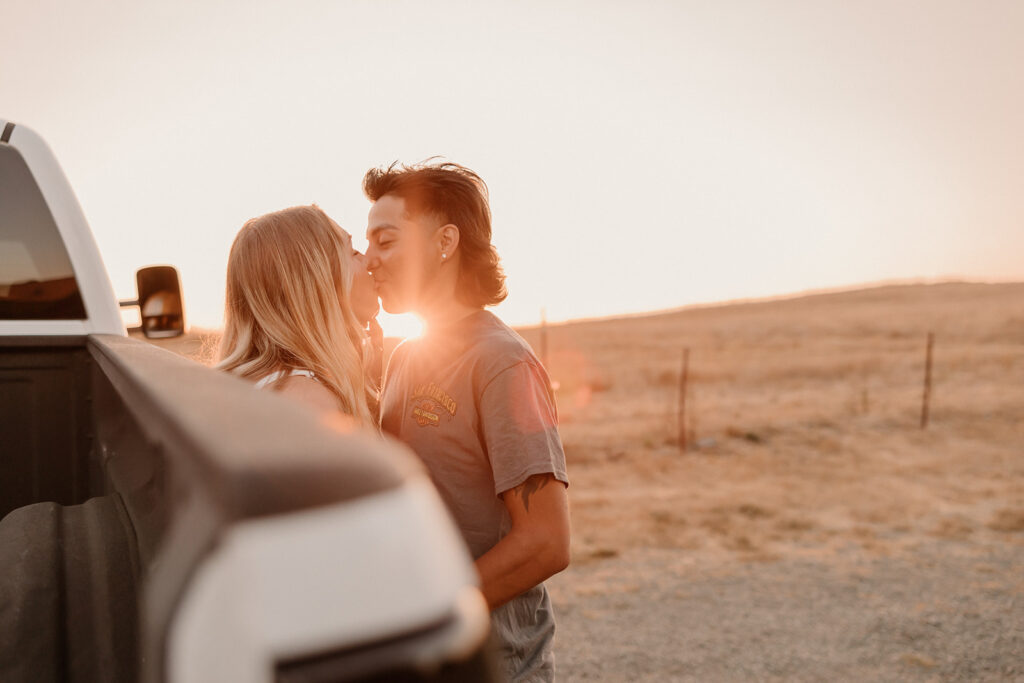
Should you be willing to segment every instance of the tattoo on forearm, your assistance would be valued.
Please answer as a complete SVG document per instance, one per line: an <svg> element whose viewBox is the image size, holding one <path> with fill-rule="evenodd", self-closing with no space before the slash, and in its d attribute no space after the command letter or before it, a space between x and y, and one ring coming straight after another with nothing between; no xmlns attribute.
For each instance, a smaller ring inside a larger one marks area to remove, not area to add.
<svg viewBox="0 0 1024 683"><path fill-rule="evenodd" d="M547 475L541 474L532 476L514 489L514 493L522 498L525 510L529 513L530 496L546 486L551 478Z"/></svg>

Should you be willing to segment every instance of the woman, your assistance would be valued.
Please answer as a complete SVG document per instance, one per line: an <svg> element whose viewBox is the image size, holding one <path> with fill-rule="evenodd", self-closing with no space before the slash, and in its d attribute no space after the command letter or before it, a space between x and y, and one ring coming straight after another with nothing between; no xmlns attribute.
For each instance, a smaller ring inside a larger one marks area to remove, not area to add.
<svg viewBox="0 0 1024 683"><path fill-rule="evenodd" d="M294 207L253 218L242 227L231 248L227 272L225 326L215 367L254 381L259 388L268 388L294 398L320 411L343 411L365 426L376 428L376 387L366 379L364 359L368 353L366 326L379 309L373 283L365 268L362 255L353 248L351 237L315 205Z"/></svg>

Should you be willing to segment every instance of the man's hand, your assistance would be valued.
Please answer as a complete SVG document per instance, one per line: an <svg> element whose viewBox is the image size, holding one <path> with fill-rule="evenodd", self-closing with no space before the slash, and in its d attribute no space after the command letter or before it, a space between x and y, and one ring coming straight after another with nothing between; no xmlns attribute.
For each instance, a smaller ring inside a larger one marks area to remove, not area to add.
<svg viewBox="0 0 1024 683"><path fill-rule="evenodd" d="M549 473L532 475L520 485L501 494L502 499L510 514L512 526L511 531L495 546L476 561L476 566L481 578L482 592L492 610L566 568L569 563L570 526L566 486Z"/></svg>

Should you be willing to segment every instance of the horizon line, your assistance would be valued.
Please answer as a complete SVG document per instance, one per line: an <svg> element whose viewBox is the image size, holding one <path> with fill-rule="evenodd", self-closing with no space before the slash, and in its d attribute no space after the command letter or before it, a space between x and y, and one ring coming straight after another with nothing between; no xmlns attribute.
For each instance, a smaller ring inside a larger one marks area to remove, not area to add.
<svg viewBox="0 0 1024 683"><path fill-rule="evenodd" d="M608 315L550 320L542 322L509 325L518 330L529 330L538 329L543 325L558 326L601 321L610 321L659 316L687 311L759 303L765 303L798 299L823 295L848 293L889 287L910 286L930 286L956 284L1017 284L1024 285L1024 280L1016 279L988 279L966 278L955 275L935 278L922 277L904 278L890 278L853 284L830 287L812 288L774 295L742 297L686 304L679 306L644 311L613 313ZM187 333L220 333L224 327L190 326Z"/></svg>
<svg viewBox="0 0 1024 683"><path fill-rule="evenodd" d="M900 278L891 278L863 282L855 284L830 287L812 288L774 295L742 297L687 304L673 307L634 312L613 313L608 315L555 320L512 326L517 329L536 329L545 324L549 326L592 322L621 320L679 313L686 311L759 303L765 303L797 299L823 295L847 293L902 286L928 286L958 284L1017 284L1024 285L1024 280L1016 279L992 279L966 278L959 276L945 276L934 278L922 277Z"/></svg>

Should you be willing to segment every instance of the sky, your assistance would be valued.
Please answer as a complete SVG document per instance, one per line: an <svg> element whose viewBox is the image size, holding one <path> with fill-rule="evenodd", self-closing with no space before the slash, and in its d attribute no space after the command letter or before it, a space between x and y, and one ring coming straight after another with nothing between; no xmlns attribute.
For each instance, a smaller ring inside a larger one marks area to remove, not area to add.
<svg viewBox="0 0 1024 683"><path fill-rule="evenodd" d="M0 1L0 117L31 126L48 141L74 187L120 298L134 298L134 270L149 264L175 264L182 275L189 323L202 327L221 326L227 254L234 236L248 218L292 205L317 203L364 245L368 203L359 186L367 168L440 155L475 169L490 186L495 243L504 261L511 296L495 311L512 324L584 318L891 280L1024 280L1024 4L1015 0L977 2L932 0L705 2L268 2ZM384 330L399 331L407 324L387 317Z"/></svg>

